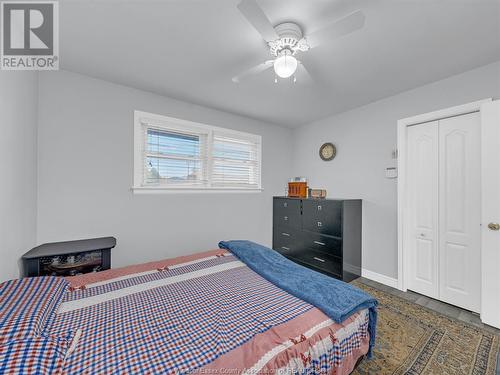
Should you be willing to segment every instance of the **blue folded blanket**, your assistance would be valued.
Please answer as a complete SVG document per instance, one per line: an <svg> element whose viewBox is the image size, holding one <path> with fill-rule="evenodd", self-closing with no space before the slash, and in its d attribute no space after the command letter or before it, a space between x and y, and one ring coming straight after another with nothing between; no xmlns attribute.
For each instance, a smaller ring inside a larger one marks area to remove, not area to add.
<svg viewBox="0 0 500 375"><path fill-rule="evenodd" d="M250 268L266 279L287 292L317 307L336 323L340 323L356 312L363 309L369 309L369 328L370 340L368 358L371 358L373 347L375 343L377 314L376 308L378 301L360 289L347 283L308 269L289 260L280 254L268 248L250 241L236 240L234 241L220 241L219 247L230 251Z"/></svg>

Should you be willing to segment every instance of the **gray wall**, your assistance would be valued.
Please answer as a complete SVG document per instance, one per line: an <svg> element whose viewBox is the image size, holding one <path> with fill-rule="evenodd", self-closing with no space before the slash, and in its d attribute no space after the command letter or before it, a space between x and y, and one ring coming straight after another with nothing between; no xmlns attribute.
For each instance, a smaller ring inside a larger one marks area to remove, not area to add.
<svg viewBox="0 0 500 375"><path fill-rule="evenodd" d="M40 101L38 147L39 169L38 200L38 243L110 235L117 236L118 245L112 254L112 266L120 266L216 248L219 240L234 238L249 239L270 245L272 238L272 195L282 194L291 168L291 130L121 86L64 71L40 73ZM131 192L133 177L133 110L141 110L253 133L261 135L263 144L263 193L182 193L135 195Z"/></svg>
<svg viewBox="0 0 500 375"><path fill-rule="evenodd" d="M364 199L363 236L363 268L391 277L397 278L397 180L385 179L385 168L396 166L396 160L391 159L391 151L397 146L397 120L403 118L489 97L500 98L500 61L465 73L387 98L347 112L300 127L294 133L294 145L293 174L307 176L311 186L327 188L329 197L360 198ZM332 162L322 162L318 155L318 149L323 142L332 142L337 145L338 155Z"/></svg>
<svg viewBox="0 0 500 375"><path fill-rule="evenodd" d="M0 71L0 173L1 177L0 194L0 281L12 278L18 277L18 261L20 256L35 245L36 229L36 134L38 89L37 74L30 72Z"/></svg>

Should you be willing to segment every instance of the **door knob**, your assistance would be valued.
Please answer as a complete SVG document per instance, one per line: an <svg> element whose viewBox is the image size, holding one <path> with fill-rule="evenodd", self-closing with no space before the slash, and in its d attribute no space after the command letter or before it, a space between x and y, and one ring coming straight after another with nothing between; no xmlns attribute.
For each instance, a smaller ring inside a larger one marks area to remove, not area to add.
<svg viewBox="0 0 500 375"><path fill-rule="evenodd" d="M490 223L489 222L488 227L490 230L499 231L500 229L500 224L496 223Z"/></svg>

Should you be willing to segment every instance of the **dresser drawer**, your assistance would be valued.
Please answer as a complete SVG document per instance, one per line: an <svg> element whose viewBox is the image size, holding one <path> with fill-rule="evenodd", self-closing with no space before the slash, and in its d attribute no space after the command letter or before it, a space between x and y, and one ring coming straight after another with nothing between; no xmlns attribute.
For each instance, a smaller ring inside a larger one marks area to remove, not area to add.
<svg viewBox="0 0 500 375"><path fill-rule="evenodd" d="M338 237L342 237L342 201L303 200L303 209L302 225L303 229Z"/></svg>
<svg viewBox="0 0 500 375"><path fill-rule="evenodd" d="M284 226L296 228L300 228L301 224L301 200L297 199L293 199L275 198L273 201L273 223L275 228Z"/></svg>
<svg viewBox="0 0 500 375"><path fill-rule="evenodd" d="M301 248L301 240L299 235L297 232L289 230L290 228L281 227L283 228L275 228L273 235L273 248L281 253L286 254L291 254Z"/></svg>
<svg viewBox="0 0 500 375"><path fill-rule="evenodd" d="M342 277L342 261L338 258L313 249L309 249L293 254L293 257L300 262L329 273L331 273L339 277Z"/></svg>
<svg viewBox="0 0 500 375"><path fill-rule="evenodd" d="M342 257L342 240L338 238L319 234L310 232L303 232L302 235L301 245L305 248L308 248L319 251L339 257Z"/></svg>

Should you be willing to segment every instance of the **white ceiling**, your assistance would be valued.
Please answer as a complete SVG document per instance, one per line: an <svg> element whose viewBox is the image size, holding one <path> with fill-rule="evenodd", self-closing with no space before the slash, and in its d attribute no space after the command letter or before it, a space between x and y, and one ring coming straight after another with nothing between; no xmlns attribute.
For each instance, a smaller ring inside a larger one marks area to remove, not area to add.
<svg viewBox="0 0 500 375"><path fill-rule="evenodd" d="M272 69L238 84L232 82L230 77L269 58L268 51L261 37L236 8L239 0L141 0L129 1L107 0L65 0L60 2L60 56L61 68L206 106L278 124L294 127L495 61L500 60L500 0L257 0L273 24L293 20L301 25L306 34L357 9L362 9L366 16L366 23L363 29L304 53L302 59L315 80L311 86L300 82L275 84Z"/></svg>

